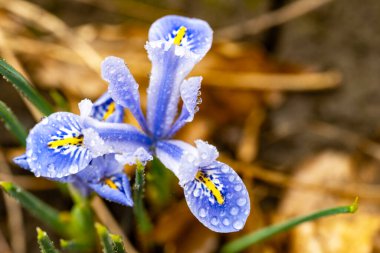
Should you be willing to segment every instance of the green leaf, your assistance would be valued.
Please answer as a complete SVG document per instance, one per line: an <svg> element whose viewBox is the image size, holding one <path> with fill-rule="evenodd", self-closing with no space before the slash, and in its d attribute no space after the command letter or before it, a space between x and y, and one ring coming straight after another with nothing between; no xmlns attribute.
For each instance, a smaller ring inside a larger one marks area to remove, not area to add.
<svg viewBox="0 0 380 253"><path fill-rule="evenodd" d="M25 129L17 118L10 109L4 102L0 101L0 117L4 122L6 127L18 140L23 146L26 146L26 143L27 133Z"/></svg>
<svg viewBox="0 0 380 253"><path fill-rule="evenodd" d="M113 248L115 253L125 253L125 249L122 237L119 235L110 234L113 245Z"/></svg>
<svg viewBox="0 0 380 253"><path fill-rule="evenodd" d="M136 169L135 179L135 183L133 188L134 192L133 191L134 205L133 210L135 215L139 231L144 234L149 232L152 228L153 227L150 220L149 216L144 206L143 198L144 198L145 176L145 169L144 165L140 162L137 162Z"/></svg>
<svg viewBox="0 0 380 253"><path fill-rule="evenodd" d="M95 224L95 225L99 238L100 238L102 247L103 253L114 253L111 236L109 232L105 227L98 223Z"/></svg>
<svg viewBox="0 0 380 253"><path fill-rule="evenodd" d="M224 253L230 253L239 252L245 249L254 244L269 238L274 235L279 233L284 232L300 224L305 222L314 220L322 217L339 214L346 213L355 213L358 208L358 198L356 198L352 205L348 206L337 207L323 210L304 216L299 217L286 221L282 223L267 227L262 229L246 235L227 244L222 247L221 252Z"/></svg>
<svg viewBox="0 0 380 253"><path fill-rule="evenodd" d="M26 209L34 216L46 224L59 233L66 235L68 234L67 228L67 224L62 218L59 212L37 198L35 196L10 182L0 182L0 187L12 197L14 198Z"/></svg>
<svg viewBox="0 0 380 253"><path fill-rule="evenodd" d="M34 89L24 77L3 59L0 59L0 74L9 82L23 95L41 112L45 115L52 114L54 111L52 106Z"/></svg>
<svg viewBox="0 0 380 253"><path fill-rule="evenodd" d="M39 228L37 228L37 238L41 253L59 253L59 251L55 248L53 243L48 236L46 232L43 231Z"/></svg>

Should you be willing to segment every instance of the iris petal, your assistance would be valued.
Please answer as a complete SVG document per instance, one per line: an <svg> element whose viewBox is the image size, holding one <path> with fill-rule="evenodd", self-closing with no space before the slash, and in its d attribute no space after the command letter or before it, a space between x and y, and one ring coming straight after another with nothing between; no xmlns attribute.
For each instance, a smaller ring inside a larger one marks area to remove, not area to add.
<svg viewBox="0 0 380 253"><path fill-rule="evenodd" d="M83 139L82 128L79 122L80 120L79 116L74 114L61 112L62 113L55 113L44 119L31 130L27 140L26 154L28 163L32 172L37 176L42 176L50 178L61 178L78 172L84 169L88 165L92 158L91 152L83 145Z"/></svg>
<svg viewBox="0 0 380 253"><path fill-rule="evenodd" d="M182 17L173 15L169 15L159 19L153 23L149 31L149 42L160 41L166 41L172 43L176 40L175 39L179 32L184 32L184 34L179 34L181 35L180 46L188 50L197 55L201 58L205 55L210 48L212 43L212 30L208 24L204 21L199 19Z"/></svg>
<svg viewBox="0 0 380 253"><path fill-rule="evenodd" d="M112 122L120 123L123 122L124 112L124 111L123 107L115 103L114 101L108 93L105 93L93 104L91 113L89 116L93 118L97 119L101 121Z"/></svg>
<svg viewBox="0 0 380 253"><path fill-rule="evenodd" d="M27 157L26 154L24 154L14 158L13 161L16 164L22 168L26 170L29 170L30 172L30 167L27 161Z"/></svg>
<svg viewBox="0 0 380 253"><path fill-rule="evenodd" d="M138 85L129 70L125 64L123 59L112 56L108 56L103 62L101 67L102 73L102 78L109 83L109 87L108 91L113 100L118 104L130 110L137 120L142 128L146 131L146 122L141 109L140 102L140 98L138 90Z"/></svg>
<svg viewBox="0 0 380 253"><path fill-rule="evenodd" d="M98 194L102 197L110 201L118 203L127 206L133 206L133 200L131 194L131 190L128 178L125 173L119 173L107 178L106 177L103 181L95 183L90 183L89 186Z"/></svg>
<svg viewBox="0 0 380 253"><path fill-rule="evenodd" d="M188 205L191 211L201 223L210 229L216 232L228 233L238 231L243 228L250 211L250 202L248 193L244 184L238 175L228 166L219 162L215 162L209 166L201 168L197 174L196 178L184 186L185 197Z"/></svg>
<svg viewBox="0 0 380 253"><path fill-rule="evenodd" d="M181 114L173 125L169 133L168 132L168 137L172 136L188 122L190 122L193 120L194 116L198 109L197 108L199 91L201 86L201 82L202 78L200 77L192 77L182 83L180 87L180 92L183 103Z"/></svg>

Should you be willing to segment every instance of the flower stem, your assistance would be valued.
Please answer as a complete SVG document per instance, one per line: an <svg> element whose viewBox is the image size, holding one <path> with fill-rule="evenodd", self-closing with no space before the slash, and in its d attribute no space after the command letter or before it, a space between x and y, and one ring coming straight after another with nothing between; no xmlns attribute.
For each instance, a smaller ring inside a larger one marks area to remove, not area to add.
<svg viewBox="0 0 380 253"><path fill-rule="evenodd" d="M221 252L224 253L228 253L239 252L254 244L264 240L274 235L288 230L300 224L305 222L314 220L322 217L339 214L346 213L355 213L358 207L358 198L356 198L352 205L348 206L344 206L327 209L323 210L307 215L288 220L282 223L267 227L262 229L246 235L227 244L222 247Z"/></svg>
<svg viewBox="0 0 380 253"><path fill-rule="evenodd" d="M145 176L145 167L141 162L137 162L136 166L135 183L133 188L134 190L133 196L134 198L134 212L139 230L140 230L140 232L144 234L148 232L152 229L152 225L149 217L148 214L145 209L143 201L144 196Z"/></svg>

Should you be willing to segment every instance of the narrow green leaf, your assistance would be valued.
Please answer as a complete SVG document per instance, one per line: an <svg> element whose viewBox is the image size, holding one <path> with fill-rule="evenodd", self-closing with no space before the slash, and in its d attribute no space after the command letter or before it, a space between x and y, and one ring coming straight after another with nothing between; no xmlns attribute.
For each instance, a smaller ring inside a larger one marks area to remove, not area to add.
<svg viewBox="0 0 380 253"><path fill-rule="evenodd" d="M45 115L52 114L54 111L52 106L34 89L24 77L3 59L0 59L0 74L9 82L23 95L41 112Z"/></svg>
<svg viewBox="0 0 380 253"><path fill-rule="evenodd" d="M109 232L105 227L98 223L95 224L95 225L99 238L100 238L102 247L103 253L114 253L113 248L111 236Z"/></svg>
<svg viewBox="0 0 380 253"><path fill-rule="evenodd" d="M305 222L314 220L322 217L339 214L346 213L355 213L358 208L358 198L356 198L352 205L348 206L337 207L323 210L304 216L299 217L286 221L282 223L267 227L262 229L246 235L227 244L222 247L221 252L224 253L230 253L239 252L245 249L254 244L269 238L274 235L279 233L284 232L300 224Z"/></svg>
<svg viewBox="0 0 380 253"><path fill-rule="evenodd" d="M88 244L80 242L76 240L67 240L61 239L60 242L61 249L66 252L93 252L91 247L89 248Z"/></svg>
<svg viewBox="0 0 380 253"><path fill-rule="evenodd" d="M4 102L0 101L0 117L4 122L6 127L18 140L23 146L26 146L27 131L25 129L17 118L13 113L11 110Z"/></svg>
<svg viewBox="0 0 380 253"><path fill-rule="evenodd" d="M119 235L117 235L111 234L111 239L113 244L113 248L115 253L125 253L125 249L122 237Z"/></svg>
<svg viewBox="0 0 380 253"><path fill-rule="evenodd" d="M66 224L61 218L59 212L37 198L35 196L10 182L0 182L0 187L12 197L14 198L26 209L34 216L46 224L59 233L66 235L68 231L66 229Z"/></svg>
<svg viewBox="0 0 380 253"><path fill-rule="evenodd" d="M137 162L136 168L135 181L133 189L134 206L133 210L135 215L138 227L141 233L145 234L151 230L153 226L152 225L148 214L144 206L143 198L144 198L145 176L145 169L144 165L140 162Z"/></svg>
<svg viewBox="0 0 380 253"><path fill-rule="evenodd" d="M41 230L40 228L37 228L37 238L41 253L59 253L59 251L55 248L53 243L50 239L46 232Z"/></svg>

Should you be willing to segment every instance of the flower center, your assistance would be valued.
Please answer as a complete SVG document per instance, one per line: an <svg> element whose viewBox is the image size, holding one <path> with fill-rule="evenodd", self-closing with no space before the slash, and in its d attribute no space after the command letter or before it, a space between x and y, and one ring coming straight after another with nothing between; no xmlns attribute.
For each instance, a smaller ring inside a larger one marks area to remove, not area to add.
<svg viewBox="0 0 380 253"><path fill-rule="evenodd" d="M48 145L49 148L56 149L64 146L73 145L79 146L83 145L83 135L77 135L79 136L68 137L61 139L54 140L49 142Z"/></svg>
<svg viewBox="0 0 380 253"><path fill-rule="evenodd" d="M187 28L183 26L181 26L178 30L173 42L175 45L180 46L181 43L183 39L186 34Z"/></svg>

